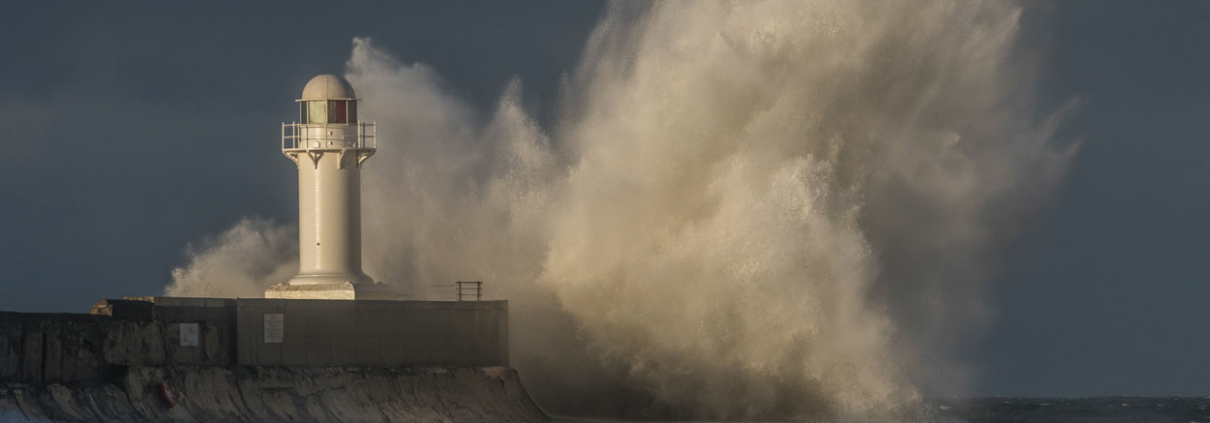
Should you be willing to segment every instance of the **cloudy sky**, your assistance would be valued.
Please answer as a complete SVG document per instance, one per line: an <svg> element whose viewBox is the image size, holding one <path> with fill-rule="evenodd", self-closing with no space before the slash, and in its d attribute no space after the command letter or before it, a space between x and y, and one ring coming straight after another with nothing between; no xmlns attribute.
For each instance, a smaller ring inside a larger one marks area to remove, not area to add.
<svg viewBox="0 0 1210 423"><path fill-rule="evenodd" d="M541 120L552 116L560 77L573 68L605 5L595 2L375 4L372 10L331 4L243 5L133 4L6 2L0 4L0 247L0 310L86 312L95 299L161 293L173 268L186 264L185 245L226 229L242 216L265 216L285 223L296 220L296 172L278 150L279 122L295 119L294 99L310 76L343 71L354 37L372 37L376 46L407 62L424 62L471 105L488 110L514 76L525 82L527 107ZM982 344L969 352L985 373L979 395L1204 395L1210 391L1210 334L1205 306L1210 295L1210 91L1210 2L1067 1L1036 4L1025 14L1023 42L1041 52L1040 110L1049 112L1078 97L1081 105L1064 121L1059 137L1084 140L1058 195L1036 224L1013 248L989 296L997 315Z"/></svg>

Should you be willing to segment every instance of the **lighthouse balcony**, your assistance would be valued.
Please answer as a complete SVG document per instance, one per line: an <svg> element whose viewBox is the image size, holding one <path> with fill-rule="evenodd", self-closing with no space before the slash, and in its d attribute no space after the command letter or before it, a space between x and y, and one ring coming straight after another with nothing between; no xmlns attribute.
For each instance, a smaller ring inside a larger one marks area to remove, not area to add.
<svg viewBox="0 0 1210 423"><path fill-rule="evenodd" d="M304 153L314 151L330 151L351 150L372 151L376 150L376 125L371 122L359 122L350 124L316 124L282 123L282 153Z"/></svg>
<svg viewBox="0 0 1210 423"><path fill-rule="evenodd" d="M348 124L316 124L282 123L282 154L299 164L299 157L309 157L316 166L324 153L336 153L342 158L347 155L355 156L357 167L377 151L376 125L371 122L359 122ZM342 167L343 160L338 160L337 165Z"/></svg>

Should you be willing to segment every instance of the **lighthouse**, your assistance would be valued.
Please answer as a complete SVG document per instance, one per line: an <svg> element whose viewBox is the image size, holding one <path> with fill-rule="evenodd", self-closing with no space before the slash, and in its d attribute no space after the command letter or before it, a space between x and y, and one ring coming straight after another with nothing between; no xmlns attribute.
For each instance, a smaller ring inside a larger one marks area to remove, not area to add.
<svg viewBox="0 0 1210 423"><path fill-rule="evenodd" d="M360 169L377 150L376 124L358 120L358 100L351 84L342 77L327 74L314 77L305 86L298 104L299 122L282 123L281 152L295 163L298 172L299 230L299 273L286 283L272 286L265 293L266 298L305 299L368 299L391 300L398 299L398 294L381 283L377 283L363 272L361 257Z"/></svg>

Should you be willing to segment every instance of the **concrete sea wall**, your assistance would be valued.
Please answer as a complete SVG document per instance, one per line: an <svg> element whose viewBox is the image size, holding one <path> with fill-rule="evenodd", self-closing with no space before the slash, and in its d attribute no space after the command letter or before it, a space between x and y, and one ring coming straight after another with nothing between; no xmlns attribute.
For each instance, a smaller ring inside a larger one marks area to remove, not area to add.
<svg viewBox="0 0 1210 423"><path fill-rule="evenodd" d="M35 314L0 312L0 381L33 383L42 382L97 382L106 380L126 366L205 365L221 366L233 363L233 344L223 338L234 339L234 331L228 329L224 335L221 324L205 321L197 322L200 340L197 346L182 346L180 340L180 322L131 320L79 314Z"/></svg>
<svg viewBox="0 0 1210 423"><path fill-rule="evenodd" d="M547 422L547 418L529 398L514 370L502 367L460 368L436 367L325 367L196 367L188 366L154 367L134 366L111 382L30 384L11 383L0 386L0 409L18 410L32 420L63 422L259 422ZM175 407L167 407L156 389L161 382L168 384L177 395Z"/></svg>
<svg viewBox="0 0 1210 423"><path fill-rule="evenodd" d="M528 397L515 371L508 367L507 302L356 301L180 298L152 297L99 301L91 314L0 313L0 417L15 411L35 421L80 422L542 422L549 420ZM163 383L175 393L175 403L170 406L158 390Z"/></svg>
<svg viewBox="0 0 1210 423"><path fill-rule="evenodd" d="M439 302L435 301L364 301L240 299L236 310L237 362L242 365L417 365L508 366L508 325L506 301ZM278 316L281 320L271 325L266 319Z"/></svg>
<svg viewBox="0 0 1210 423"><path fill-rule="evenodd" d="M151 301L107 300L97 304L107 315L29 313L0 312L0 381L37 382L103 381L116 367L141 365L256 366L509 366L507 302L501 301L465 302L296 300L172 298L159 297Z"/></svg>

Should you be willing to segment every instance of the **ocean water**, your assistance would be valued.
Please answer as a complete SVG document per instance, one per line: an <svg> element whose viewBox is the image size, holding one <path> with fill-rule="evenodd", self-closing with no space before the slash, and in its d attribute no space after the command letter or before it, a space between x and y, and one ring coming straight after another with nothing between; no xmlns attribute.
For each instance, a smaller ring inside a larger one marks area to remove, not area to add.
<svg viewBox="0 0 1210 423"><path fill-rule="evenodd" d="M1210 422L1210 397L1124 397L1068 398L982 398L931 400L928 416L918 419L903 420L903 422L947 423L1181 423ZM0 423L34 423L14 410L0 413ZM554 422L579 423L595 423L603 420L557 417ZM861 422L868 423L860 420L842 420L835 423Z"/></svg>
<svg viewBox="0 0 1210 423"><path fill-rule="evenodd" d="M1195 423L1210 422L1210 397L1117 397L1069 398L1010 397L982 398L963 398L931 400L922 416L900 420L824 420L821 422L844 423L905 423L909 422L936 423ZM570 418L562 417L554 421L572 423L593 423L602 420Z"/></svg>
<svg viewBox="0 0 1210 423"><path fill-rule="evenodd" d="M1000 423L1034 422L1047 423L1103 422L1108 423L1122 422L1173 423L1210 422L1210 397L1097 397L1076 399L1060 398L986 398L943 400L932 401L939 415L957 422Z"/></svg>

